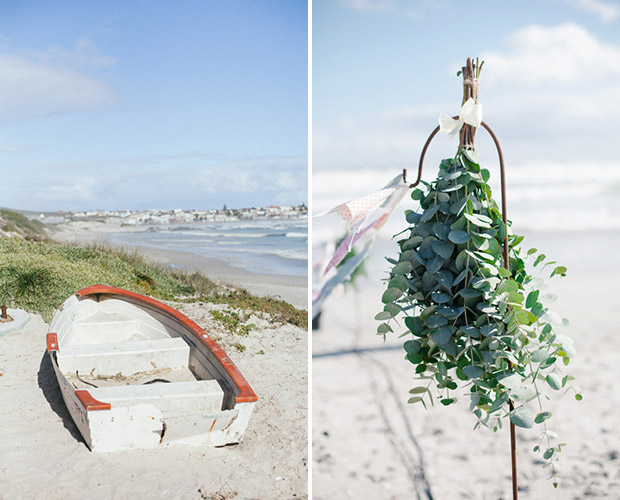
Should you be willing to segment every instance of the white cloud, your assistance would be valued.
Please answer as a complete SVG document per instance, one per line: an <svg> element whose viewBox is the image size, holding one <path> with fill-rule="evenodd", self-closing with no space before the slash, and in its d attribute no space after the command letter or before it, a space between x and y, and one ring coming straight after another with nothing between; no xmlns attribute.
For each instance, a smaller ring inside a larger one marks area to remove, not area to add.
<svg viewBox="0 0 620 500"><path fill-rule="evenodd" d="M509 82L520 85L535 86L547 84L558 85L568 85L601 81L620 76L620 46L602 43L584 28L572 22L555 27L529 26L516 32L508 38L508 48L506 52L491 51L483 54L482 58L489 69L487 76L490 83L501 82Z"/></svg>
<svg viewBox="0 0 620 500"><path fill-rule="evenodd" d="M98 188L96 179L92 178L81 178L80 180L73 182L58 184L52 184L41 190L36 192L34 198L43 202L48 206L57 206L64 203L68 200L74 200L75 203L87 203L93 200L98 200Z"/></svg>
<svg viewBox="0 0 620 500"><path fill-rule="evenodd" d="M600 0L570 0L571 3L598 16L603 22L610 23L616 21L620 16L620 6L611 4Z"/></svg>
<svg viewBox="0 0 620 500"><path fill-rule="evenodd" d="M167 155L139 158L120 158L114 161L55 165L51 163L44 171L31 167L25 167L16 185L6 186L0 185L0 198L6 207L40 210L70 210L104 208L126 209L141 208L220 208L224 202L231 207L259 206L267 204L296 204L307 201L307 164L305 156L210 159L205 155L188 153L180 155ZM77 179L75 174L76 170L82 173Z"/></svg>
<svg viewBox="0 0 620 500"><path fill-rule="evenodd" d="M96 109L111 104L115 101L115 93L109 85L90 75L90 71L113 65L115 59L100 55L94 44L86 38L80 38L72 51L65 51L58 47L45 51L5 51L0 56L0 123L47 115Z"/></svg>
<svg viewBox="0 0 620 500"><path fill-rule="evenodd" d="M81 36L76 42L72 50L66 50L60 46L56 46L44 51L38 51L28 50L23 53L32 60L43 64L64 67L70 67L87 71L92 70L98 70L102 68L111 67L115 65L116 61L113 57L102 55L94 42L87 37Z"/></svg>

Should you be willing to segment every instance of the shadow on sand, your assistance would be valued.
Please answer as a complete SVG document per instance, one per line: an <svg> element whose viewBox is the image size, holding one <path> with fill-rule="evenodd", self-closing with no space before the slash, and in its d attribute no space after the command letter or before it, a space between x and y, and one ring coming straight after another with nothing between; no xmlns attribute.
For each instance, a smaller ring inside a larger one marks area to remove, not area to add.
<svg viewBox="0 0 620 500"><path fill-rule="evenodd" d="M38 373L38 384L43 394L53 411L59 416L62 421L64 426L74 438L85 446L87 446L79 430L75 424L64 402L60 388L57 381L50 357L47 350L42 357Z"/></svg>

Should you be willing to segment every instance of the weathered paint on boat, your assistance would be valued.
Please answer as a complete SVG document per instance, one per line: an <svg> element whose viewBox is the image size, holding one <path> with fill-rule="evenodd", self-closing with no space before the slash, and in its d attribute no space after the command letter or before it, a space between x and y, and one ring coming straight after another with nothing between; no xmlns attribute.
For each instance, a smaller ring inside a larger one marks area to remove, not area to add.
<svg viewBox="0 0 620 500"><path fill-rule="evenodd" d="M205 446L220 446L240 441L248 424L257 396L232 361L215 341L195 323L178 311L154 299L121 289L98 284L76 292L63 303L54 315L47 338L47 346L64 400L73 419L91 450L108 452L136 448L151 448L178 445ZM163 377L173 375L181 379L160 384ZM145 384L131 382L146 377L157 377ZM108 385L95 387L86 378Z"/></svg>

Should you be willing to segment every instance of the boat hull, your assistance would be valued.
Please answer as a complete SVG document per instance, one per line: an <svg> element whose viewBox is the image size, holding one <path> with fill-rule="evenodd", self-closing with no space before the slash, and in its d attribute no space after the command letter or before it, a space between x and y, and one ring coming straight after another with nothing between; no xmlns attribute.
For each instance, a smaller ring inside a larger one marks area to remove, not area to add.
<svg viewBox="0 0 620 500"><path fill-rule="evenodd" d="M89 448L94 451L108 452L140 448L154 448L172 446L220 446L240 442L249 422L257 397L233 363L218 345L198 326L179 312L153 299L120 289L97 285L79 291L65 301L54 316L47 338L48 349L65 404Z"/></svg>

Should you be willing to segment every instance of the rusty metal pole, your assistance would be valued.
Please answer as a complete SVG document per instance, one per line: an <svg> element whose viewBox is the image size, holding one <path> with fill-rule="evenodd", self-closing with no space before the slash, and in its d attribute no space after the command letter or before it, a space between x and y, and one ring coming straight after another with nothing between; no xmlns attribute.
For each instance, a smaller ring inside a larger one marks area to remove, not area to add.
<svg viewBox="0 0 620 500"><path fill-rule="evenodd" d="M499 159L502 219L506 229L508 228L506 194L506 184L503 154L498 138L488 125L482 120L481 125L490 135L496 147ZM462 68L464 83L463 103L470 97L477 101L478 84L476 71L482 66L472 64L472 59L468 58L466 66ZM516 450L516 438L515 425L510 421L511 472L512 482L512 494L513 500L518 500L518 485L517 480L518 476ZM460 131L460 142L459 149L475 150L475 127L465 124ZM432 140L441 129L438 125L427 139L423 147L419 161L416 181L408 187L412 188L421 183L424 157ZM503 258L505 270L510 271L508 238L507 231L503 244ZM510 411L514 410L514 403L509 399ZM406 182L406 170L403 170L403 178ZM509 368L512 369L513 365L509 360ZM459 119L455 115L453 119Z"/></svg>

